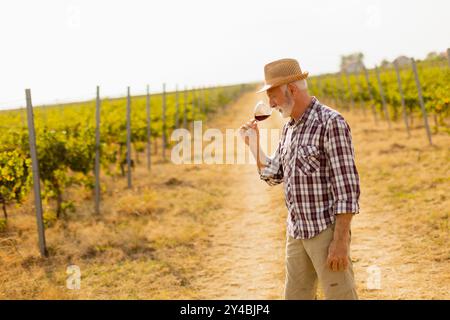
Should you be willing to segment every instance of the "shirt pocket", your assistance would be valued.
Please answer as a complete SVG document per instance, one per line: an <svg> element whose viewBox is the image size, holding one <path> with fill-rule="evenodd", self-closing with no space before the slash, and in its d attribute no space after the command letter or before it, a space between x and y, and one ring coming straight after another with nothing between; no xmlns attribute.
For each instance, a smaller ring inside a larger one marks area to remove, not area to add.
<svg viewBox="0 0 450 320"><path fill-rule="evenodd" d="M296 167L300 170L303 175L311 175L320 169L320 151L318 147L313 145L300 145L297 152Z"/></svg>

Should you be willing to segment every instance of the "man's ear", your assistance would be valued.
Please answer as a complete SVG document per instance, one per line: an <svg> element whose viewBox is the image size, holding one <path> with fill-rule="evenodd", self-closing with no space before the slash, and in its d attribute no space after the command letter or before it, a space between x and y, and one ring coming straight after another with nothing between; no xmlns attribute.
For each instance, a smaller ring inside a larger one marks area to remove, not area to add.
<svg viewBox="0 0 450 320"><path fill-rule="evenodd" d="M295 95L298 91L298 90L297 86L293 83L289 83L288 86L288 88L292 95Z"/></svg>

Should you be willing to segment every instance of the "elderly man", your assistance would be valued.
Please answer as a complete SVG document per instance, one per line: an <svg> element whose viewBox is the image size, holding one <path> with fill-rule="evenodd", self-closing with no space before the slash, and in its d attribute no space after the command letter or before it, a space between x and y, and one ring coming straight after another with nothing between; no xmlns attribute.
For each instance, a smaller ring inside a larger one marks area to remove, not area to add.
<svg viewBox="0 0 450 320"><path fill-rule="evenodd" d="M358 299L355 288L354 277L350 255L351 229L351 220L354 214L359 212L359 197L360 193L359 178L355 162L350 127L340 113L320 103L318 99L308 94L306 79L309 73L302 71L297 61L293 59L281 59L268 64L264 67L266 84L259 92L267 92L271 107L280 112L283 117L291 119L283 126L281 137L276 151L272 157L267 157L260 148L258 127L255 120L251 120L240 128L243 137L257 161L259 176L270 185L284 183L285 200L288 211L287 224L285 299L316 299L317 282L320 282L326 299Z"/></svg>

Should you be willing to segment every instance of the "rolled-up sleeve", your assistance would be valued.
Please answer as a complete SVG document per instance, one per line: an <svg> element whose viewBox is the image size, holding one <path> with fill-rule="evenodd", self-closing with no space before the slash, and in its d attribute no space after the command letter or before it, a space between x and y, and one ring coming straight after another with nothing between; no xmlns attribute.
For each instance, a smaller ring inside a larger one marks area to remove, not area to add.
<svg viewBox="0 0 450 320"><path fill-rule="evenodd" d="M334 196L334 214L351 213L359 213L359 208L360 186L359 175L356 167L350 127L342 116L338 116L328 121L326 134L324 144L330 166L330 179Z"/></svg>
<svg viewBox="0 0 450 320"><path fill-rule="evenodd" d="M280 153L281 144L280 142L274 154L270 157L266 157L266 166L262 170L258 169L259 174L261 179L265 181L268 185L273 186L279 184L283 182L283 170L281 162L281 158Z"/></svg>

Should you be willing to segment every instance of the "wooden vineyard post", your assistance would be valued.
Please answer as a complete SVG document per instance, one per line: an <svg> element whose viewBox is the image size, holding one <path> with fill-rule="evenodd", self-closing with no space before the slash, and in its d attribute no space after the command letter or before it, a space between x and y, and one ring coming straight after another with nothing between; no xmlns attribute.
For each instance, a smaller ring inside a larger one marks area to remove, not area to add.
<svg viewBox="0 0 450 320"><path fill-rule="evenodd" d="M450 68L450 48L447 48L447 55L448 65Z"/></svg>
<svg viewBox="0 0 450 320"><path fill-rule="evenodd" d="M207 102L206 104L207 100L206 98L207 94L207 90L203 85L202 90L202 100L203 108L205 115L208 113Z"/></svg>
<svg viewBox="0 0 450 320"><path fill-rule="evenodd" d="M96 92L96 127L95 150L95 169L94 167L95 175L95 214L100 214L100 105L101 101L100 100L100 89L97 85Z"/></svg>
<svg viewBox="0 0 450 320"><path fill-rule="evenodd" d="M175 96L176 109L175 124L175 129L178 129L179 127L179 100L178 85L176 85Z"/></svg>
<svg viewBox="0 0 450 320"><path fill-rule="evenodd" d="M184 99L183 104L184 102L183 117L183 128L186 129L187 129L187 107L188 103L187 102L188 98L187 93L187 88L185 85L184 92Z"/></svg>
<svg viewBox="0 0 450 320"><path fill-rule="evenodd" d="M354 100L353 92L351 86L349 75L347 70L345 70L345 75L347 84L347 88L349 92L350 96L351 110L354 111L355 111L355 107Z"/></svg>
<svg viewBox="0 0 450 320"><path fill-rule="evenodd" d="M131 189L132 187L131 165L131 104L130 91L130 87L127 87L127 95L126 116L126 125L127 133L126 137L127 153L127 158L126 156L127 164L127 176L128 188Z"/></svg>
<svg viewBox="0 0 450 320"><path fill-rule="evenodd" d="M366 81L368 89L369 97L371 101L371 108L373 113L375 124L378 124L378 121L375 107L374 102L373 104L374 99L371 88L369 76L368 71L365 67L366 66L363 66L364 74Z"/></svg>
<svg viewBox="0 0 450 320"><path fill-rule="evenodd" d="M333 102L333 106L337 106L337 99L335 91L333 89L331 81L333 80L328 80L328 81L330 88L329 87L330 94L330 98L332 101Z"/></svg>
<svg viewBox="0 0 450 320"><path fill-rule="evenodd" d="M382 83L380 77L379 69L376 65L375 70L380 94L382 102L383 109L385 116L385 118L388 123L388 128L391 129L391 124L389 115L383 89Z"/></svg>
<svg viewBox="0 0 450 320"><path fill-rule="evenodd" d="M194 120L195 122L196 112L195 93L195 89L194 86L191 90L191 106L192 122L192 127L193 125ZM193 127L192 128L193 130Z"/></svg>
<svg viewBox="0 0 450 320"><path fill-rule="evenodd" d="M414 74L416 84L418 92L419 102L421 108L427 135L430 145L432 145L432 139L430 130L426 111L422 94L422 90L417 70L416 63L414 59L412 59L412 67Z"/></svg>
<svg viewBox="0 0 450 320"><path fill-rule="evenodd" d="M360 96L358 99L358 102L360 107L363 111L364 118L366 118L366 110L363 98L363 89L360 82L360 74L359 71L357 75L355 72L355 81L356 81Z"/></svg>
<svg viewBox="0 0 450 320"><path fill-rule="evenodd" d="M164 82L163 86L162 105L162 157L164 161L166 158L166 148L167 144L166 129L166 85Z"/></svg>
<svg viewBox="0 0 450 320"><path fill-rule="evenodd" d="M201 109L199 97L199 89L196 87L194 91L194 96L196 111L196 118L198 118L193 120L197 120L200 115L201 117Z"/></svg>
<svg viewBox="0 0 450 320"><path fill-rule="evenodd" d="M147 168L150 172L151 168L151 119L150 90L149 85L147 85L146 92L146 113L147 133L147 146L146 150L147 156Z"/></svg>
<svg viewBox="0 0 450 320"><path fill-rule="evenodd" d="M400 97L401 97L402 113L405 124L408 137L410 137L410 132L406 110L404 96L399 68L397 60L394 60L394 65L396 73L399 91Z"/></svg>
<svg viewBox="0 0 450 320"><path fill-rule="evenodd" d="M197 95L197 101L199 109L200 116L202 117L204 112L204 109L202 97L202 89L203 88L199 87Z"/></svg>
<svg viewBox="0 0 450 320"><path fill-rule="evenodd" d="M206 113L209 113L210 110L208 105L209 101L209 91L207 86L203 88L205 90L203 95L205 110ZM243 93L245 89L245 85L243 83L241 90L242 88L242 92L241 95Z"/></svg>
<svg viewBox="0 0 450 320"><path fill-rule="evenodd" d="M341 97L339 88L339 84L337 76L335 77L333 77L336 87L335 96L336 94L336 102L337 100L336 104L338 105L342 105L343 103Z"/></svg>
<svg viewBox="0 0 450 320"><path fill-rule="evenodd" d="M34 122L33 110L31 98L31 93L30 89L26 89L26 96L27 114L28 126L29 138L30 152L32 160L32 167L33 179L34 193L36 213L38 234L39 246L40 252L42 257L48 257L48 252L46 247L45 232L43 220L43 214L42 205L40 184L39 167L38 156L37 158L36 140Z"/></svg>
<svg viewBox="0 0 450 320"><path fill-rule="evenodd" d="M338 76L337 79L338 84L338 88L340 88L339 92L340 92L341 99L342 103L345 107L346 110L349 110L349 106L347 104L348 102L346 98L345 91L342 84L342 71L341 71Z"/></svg>

